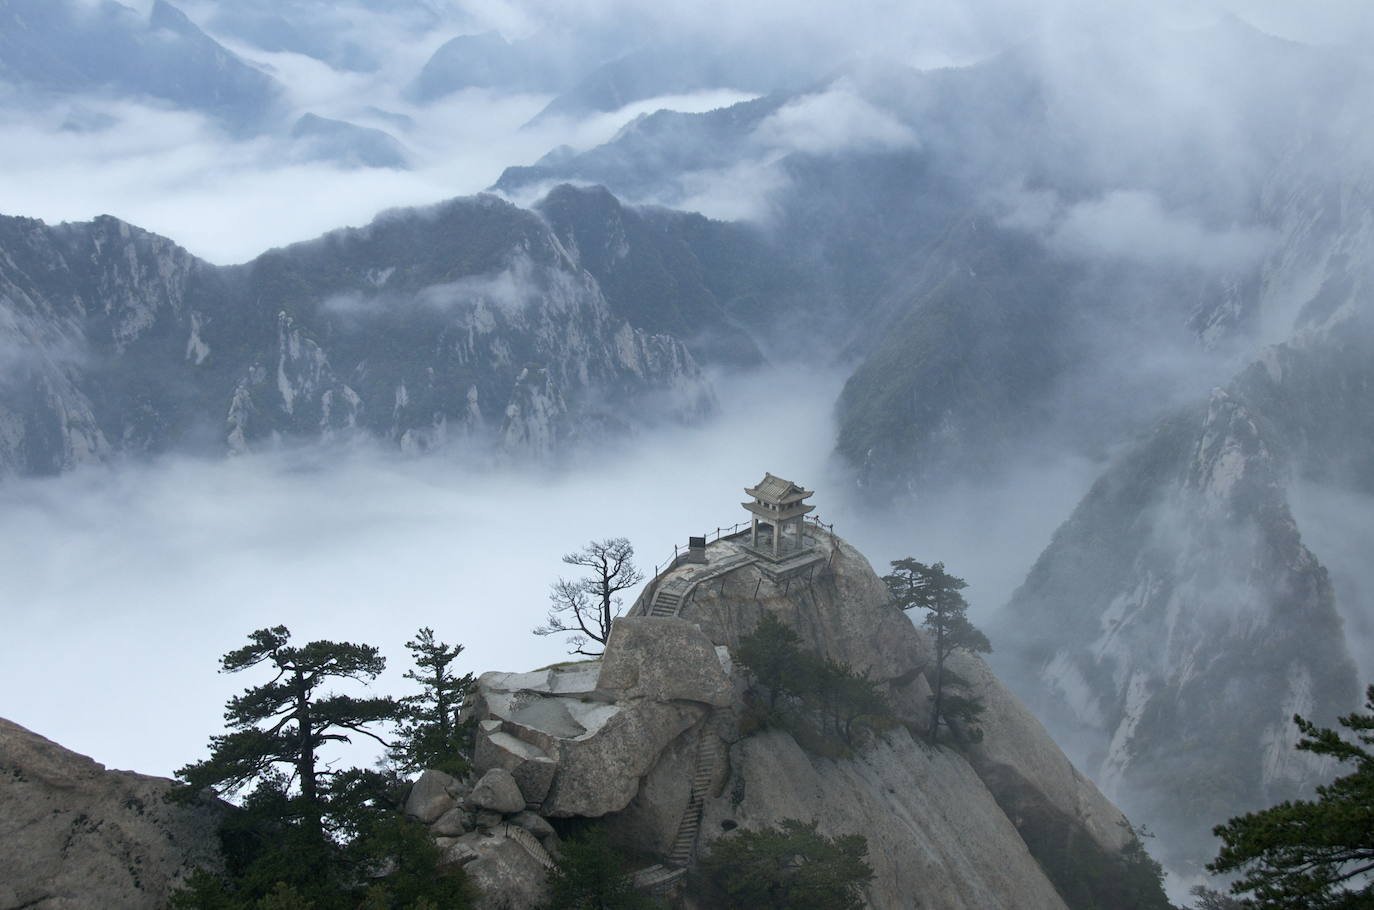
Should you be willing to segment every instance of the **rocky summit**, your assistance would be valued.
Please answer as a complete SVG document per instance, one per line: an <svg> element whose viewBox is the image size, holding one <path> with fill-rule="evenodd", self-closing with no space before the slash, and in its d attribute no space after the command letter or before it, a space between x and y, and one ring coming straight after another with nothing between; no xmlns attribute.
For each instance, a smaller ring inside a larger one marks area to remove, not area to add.
<svg viewBox="0 0 1374 910"><path fill-rule="evenodd" d="M1120 888L1140 867L1139 844L1122 813L1077 771L1031 715L976 656L960 655L956 671L983 705L979 735L964 735L959 744L928 742L931 643L894 604L886 586L859 552L819 524L804 520L781 553L750 545L748 532L694 547L647 584L629 614L616 619L602 656L525 673L486 672L464 712L476 724L471 774L461 779L430 769L414 780L405 803L405 814L429 826L444 864L460 866L481 894L478 907L517 910L542 906L564 834L593 819L604 823L610 842L633 860L637 886L694 905L686 875L717 839L794 820L816 824L823 836L862 835L875 876L864 892L867 907L1034 910L1119 906ZM8 722L0 726L0 909L160 908L183 875L197 865L217 867L216 825L224 804L177 807L162 800L171 782L105 768ZM795 631L803 648L877 681L892 715L846 746L761 718L749 675L736 659L742 641L770 614Z"/></svg>
<svg viewBox="0 0 1374 910"><path fill-rule="evenodd" d="M825 836L862 834L875 875L866 897L873 908L1058 908L1086 906L1067 868L1068 850L1120 864L1135 840L1125 819L1069 762L1034 718L976 657L963 658L959 670L986 705L982 740L959 749L926 743L933 650L923 634L893 605L887 589L862 555L838 537L808 522L804 549L775 561L746 545L747 534L712 542L697 561L674 566L649 583L630 614L616 620L602 658L523 673L485 673L469 713L479 723L474 763L483 783L498 772L517 783L524 805L510 804L455 840L449 856L482 870L478 881L535 876L542 850L509 850L499 876L492 844L528 827L520 819L603 819L614 842L644 860L638 878L647 885L667 889L717 840L735 830L759 830L792 818L817 823ZM751 723L745 696L749 678L731 655L766 613L776 616L799 634L804 647L880 681L897 720L860 748L825 754L786 729ZM460 805L461 795L449 794L441 805L413 811L441 823L443 807Z"/></svg>

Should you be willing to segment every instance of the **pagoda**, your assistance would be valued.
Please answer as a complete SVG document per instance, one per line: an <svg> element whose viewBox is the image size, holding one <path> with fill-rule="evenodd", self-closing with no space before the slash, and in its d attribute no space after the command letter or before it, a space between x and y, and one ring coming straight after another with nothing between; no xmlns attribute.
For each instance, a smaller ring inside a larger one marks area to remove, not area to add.
<svg viewBox="0 0 1374 910"><path fill-rule="evenodd" d="M775 560L782 554L785 533L789 525L795 529L796 552L804 548L804 517L816 507L803 501L814 493L788 480L766 473L763 479L753 487L745 489L746 494L753 497L753 501L742 503L743 507L751 513L752 519L750 548L757 551L760 523L772 529L772 555Z"/></svg>

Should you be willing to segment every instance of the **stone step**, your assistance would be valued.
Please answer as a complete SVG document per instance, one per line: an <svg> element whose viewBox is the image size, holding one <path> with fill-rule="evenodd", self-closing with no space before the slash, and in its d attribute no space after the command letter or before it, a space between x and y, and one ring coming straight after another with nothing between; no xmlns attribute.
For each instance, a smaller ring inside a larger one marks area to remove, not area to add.
<svg viewBox="0 0 1374 910"><path fill-rule="evenodd" d="M555 862L544 847L534 835L525 829L508 823L505 828L505 835L518 844L537 862L546 869L553 869Z"/></svg>
<svg viewBox="0 0 1374 910"><path fill-rule="evenodd" d="M683 877L684 869L671 869L661 864L655 864L633 873L632 884L639 890L651 893L660 893L668 889Z"/></svg>

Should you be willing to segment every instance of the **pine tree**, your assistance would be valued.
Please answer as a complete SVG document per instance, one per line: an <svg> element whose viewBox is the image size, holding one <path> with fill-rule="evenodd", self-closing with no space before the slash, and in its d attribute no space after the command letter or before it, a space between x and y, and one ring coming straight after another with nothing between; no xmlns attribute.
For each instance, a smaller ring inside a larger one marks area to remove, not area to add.
<svg viewBox="0 0 1374 910"><path fill-rule="evenodd" d="M798 634L771 613L765 612L753 630L741 639L736 656L742 666L769 692L769 716L777 717L779 696L784 695L798 700L819 713L822 728L828 723L835 736L853 746L856 723L862 718L889 714L890 708L877 682L845 665L820 655L802 650Z"/></svg>
<svg viewBox="0 0 1374 910"><path fill-rule="evenodd" d="M422 691L398 699L400 718L397 735L389 754L402 770L413 772L431 767L460 777L469 770L471 725L459 722L459 713L474 690L474 680L471 673L456 675L452 669L453 662L463 651L463 645L450 645L435 640L433 629L426 627L419 630L415 639L405 643L412 654L415 668L407 671L404 677L417 683Z"/></svg>
<svg viewBox="0 0 1374 910"><path fill-rule="evenodd" d="M734 910L858 910L865 905L862 890L873 878L873 871L866 861L867 841L862 835L825 836L819 833L817 824L787 818L777 827L757 831L737 830L716 839L701 863L694 890L704 893L709 905Z"/></svg>
<svg viewBox="0 0 1374 910"><path fill-rule="evenodd" d="M984 653L992 651L988 638L967 619L968 604L961 592L968 585L963 579L950 575L941 561L929 566L908 558L892 561L893 572L883 578L901 610L917 608L927 611L922 625L930 631L934 639L936 665L932 683L932 712L929 737L935 743L940 723L948 725L952 719L967 722L975 719L982 708L977 700L963 695L947 694L946 689L960 684L945 668L946 659L956 650Z"/></svg>
<svg viewBox="0 0 1374 910"><path fill-rule="evenodd" d="M796 694L801 687L799 676L802 660L799 635L772 613L764 612L754 629L741 639L736 655L739 661L769 693L769 711L776 711L778 695L786 693Z"/></svg>
<svg viewBox="0 0 1374 910"><path fill-rule="evenodd" d="M1374 684L1366 689L1366 713L1355 713L1339 718L1339 723L1354 735L1352 740L1329 728L1322 728L1295 714L1294 721L1303 735L1296 748L1355 766L1353 772L1317 789L1316 801L1292 801L1234 818L1213 829L1224 845L1208 868L1217 874L1244 873L1231 888L1235 894L1253 893L1247 905L1278 910L1325 910L1374 906L1374 787L1374 754L1366 747L1374 746Z"/></svg>
<svg viewBox="0 0 1374 910"><path fill-rule="evenodd" d="M610 844L604 826L594 825L563 841L554 866L548 877L549 901L547 910L652 910L659 904L634 887L631 869L623 853Z"/></svg>
<svg viewBox="0 0 1374 910"><path fill-rule="evenodd" d="M221 672L236 673L262 666L274 674L267 683L249 688L228 702L224 717L231 732L211 738L211 758L179 768L175 775L196 791L209 787L221 795L237 793L250 785L262 785L286 795L290 813L311 839L324 841L331 823L329 807L330 783L337 773L320 763L320 749L330 743L349 743L353 734L361 734L386 744L370 727L394 719L397 709L393 699L382 697L361 698L318 691L335 680L372 681L384 670L385 660L374 646L320 640L298 647L289 646L290 633L284 625L252 632L249 644L222 657ZM290 772L287 781L279 777L282 771Z"/></svg>
<svg viewBox="0 0 1374 910"><path fill-rule="evenodd" d="M219 833L227 865L224 875L198 871L172 900L172 907L188 910L233 910L270 907L354 910L365 892L370 906L400 908L422 898L441 898L447 907L469 906L471 892L461 872L436 871L437 850L423 827L401 815L395 781L377 771L329 767L321 750L332 743L347 743L358 733L385 743L372 728L395 717L398 705L389 698L348 696L323 691L337 681L371 682L386 666L375 646L316 640L295 648L284 625L252 632L249 644L222 657L221 672L236 673L260 668L271 675L266 683L248 688L228 702L225 717L229 732L211 738L209 759L180 768L181 797L191 799L207 788L221 795L240 795L238 811L229 814Z"/></svg>

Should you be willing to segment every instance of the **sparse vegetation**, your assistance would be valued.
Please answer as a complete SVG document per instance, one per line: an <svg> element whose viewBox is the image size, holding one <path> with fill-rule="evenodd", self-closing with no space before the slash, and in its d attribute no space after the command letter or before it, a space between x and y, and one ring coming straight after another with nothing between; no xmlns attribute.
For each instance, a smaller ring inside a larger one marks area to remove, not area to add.
<svg viewBox="0 0 1374 910"><path fill-rule="evenodd" d="M824 836L815 824L788 818L778 826L756 831L737 829L715 840L690 885L705 905L730 910L855 910L864 906L863 889L875 875L866 861L867 841L862 835Z"/></svg>
<svg viewBox="0 0 1374 910"><path fill-rule="evenodd" d="M1231 888L1236 895L1252 895L1241 905L1276 910L1341 910L1374 906L1374 781L1374 754L1366 747L1374 746L1374 684L1366 689L1366 712L1339 717L1339 724L1354 736L1350 738L1296 715L1293 720L1303 735L1296 748L1353 765L1353 772L1317 788L1317 800L1287 801L1273 807L1231 819L1213 830L1223 843L1218 857L1207 867L1216 874L1242 874Z"/></svg>
<svg viewBox="0 0 1374 910"><path fill-rule="evenodd" d="M866 721L887 715L890 708L877 682L833 660L802 650L799 636L773 614L765 612L755 629L741 639L737 657L767 694L767 708L762 717L746 717L746 723L758 726L788 718L785 708L803 708L805 719L817 721L821 734L847 746L855 746L859 730ZM807 732L792 725L800 743L818 751Z"/></svg>
<svg viewBox="0 0 1374 910"><path fill-rule="evenodd" d="M249 644L222 657L221 672L267 671L272 678L229 700L226 711L229 733L212 737L210 758L183 767L176 773L183 783L174 798L193 799L206 788L220 795L241 794L239 811L229 814L219 833L227 868L222 875L198 870L171 902L179 910L356 910L413 910L429 900L436 906L459 908L470 905L470 889L460 870L437 870L438 850L424 827L403 817L400 810L401 782L390 773L329 765L319 750L330 743L349 742L351 734L363 734L386 744L374 728L403 714L401 706L391 698L350 696L322 691L324 686L343 679L367 684L380 674L386 663L374 646L317 640L295 648L284 625L252 632Z"/></svg>
<svg viewBox="0 0 1374 910"><path fill-rule="evenodd" d="M631 870L622 853L610 845L605 829L600 825L591 825L564 841L555 866L548 878L550 898L547 910L651 910L659 904L634 888L631 877Z"/></svg>
<svg viewBox="0 0 1374 910"><path fill-rule="evenodd" d="M978 654L990 652L991 646L986 636L967 619L968 604L961 592L968 586L964 579L949 575L942 562L926 565L910 558L892 561L892 573L883 577L898 607L903 610L920 609L927 611L922 623L934 638L935 668L930 680L933 693L928 739L935 743L941 725L975 739L982 737L975 724L984 707L977 698L969 694L967 682L946 668L946 660L956 649Z"/></svg>
<svg viewBox="0 0 1374 910"><path fill-rule="evenodd" d="M643 581L643 575L633 563L634 549L627 538L612 538L588 543L583 549L563 556L563 562L589 570L587 577L571 580L560 577L550 588L550 606L545 623L531 630L537 635L568 635L572 653L595 657L601 653L610 634L611 622L621 611L621 601L617 594Z"/></svg>

